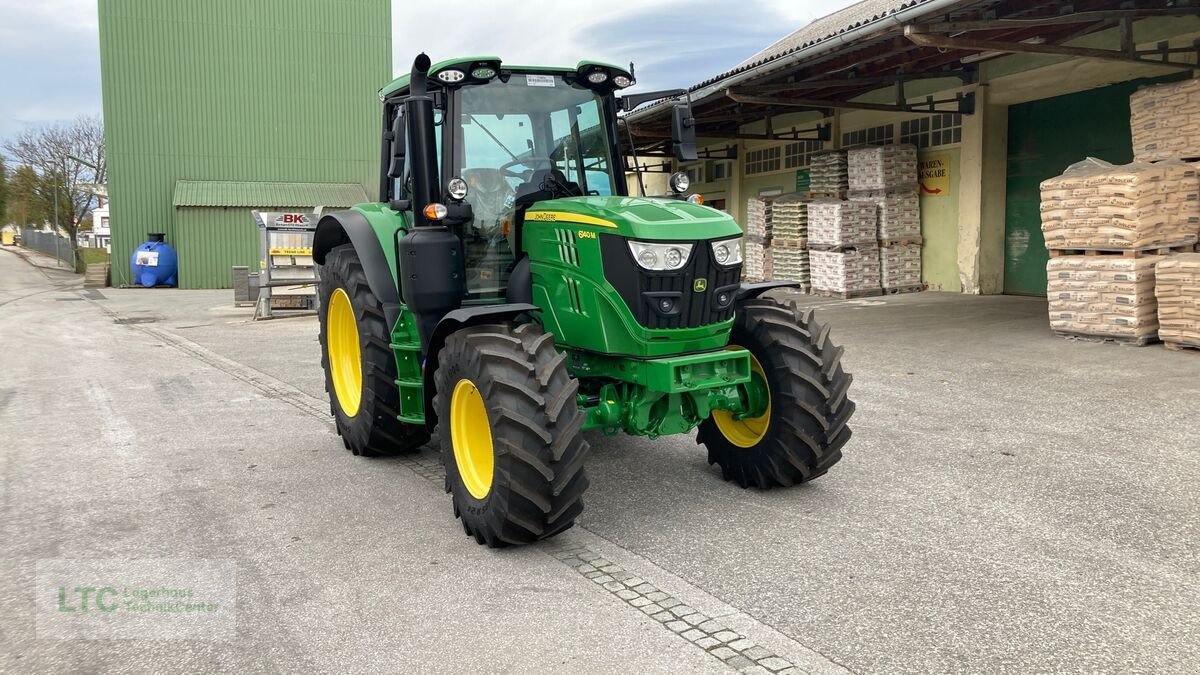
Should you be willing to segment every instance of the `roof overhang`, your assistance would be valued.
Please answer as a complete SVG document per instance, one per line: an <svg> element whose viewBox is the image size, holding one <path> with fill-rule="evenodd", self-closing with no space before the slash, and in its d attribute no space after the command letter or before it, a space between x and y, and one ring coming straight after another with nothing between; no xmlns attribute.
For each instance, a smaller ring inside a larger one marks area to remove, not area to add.
<svg viewBox="0 0 1200 675"><path fill-rule="evenodd" d="M864 19L860 10L856 23L770 53L690 88L699 137L730 139L795 139L820 137L820 129L772 129L771 118L784 113L813 110L827 114L836 109L860 109L887 112L953 112L969 114L974 111L973 93L960 93L937 99L929 96L914 98L906 94L905 85L929 79L956 79L961 87L976 83L980 62L1010 54L1039 54L1111 60L1188 69L1198 68L1183 52L1196 56L1196 46L1138 49L1133 42L1132 22L1149 17L1200 16L1200 6L1179 6L1171 0L1145 0L1132 9L1126 0L1077 0L1070 6L1053 0L1009 0L999 5L991 0L916 0L892 3L892 8ZM649 149L669 135L669 107L659 104L628 115L638 149ZM1120 50L1073 47L1065 44L1086 35L1119 27L1122 37ZM863 95L889 88L895 93L887 102L861 102ZM766 118L766 133L747 134L739 132L742 125Z"/></svg>

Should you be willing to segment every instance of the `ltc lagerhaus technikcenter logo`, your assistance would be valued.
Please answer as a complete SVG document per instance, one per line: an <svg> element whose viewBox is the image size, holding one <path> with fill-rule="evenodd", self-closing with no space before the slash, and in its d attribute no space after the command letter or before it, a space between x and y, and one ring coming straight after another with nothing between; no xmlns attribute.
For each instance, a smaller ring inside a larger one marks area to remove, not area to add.
<svg viewBox="0 0 1200 675"><path fill-rule="evenodd" d="M230 560L193 559L73 560L38 560L36 578L37 636L44 639L199 639L226 640L236 638L236 564Z"/></svg>

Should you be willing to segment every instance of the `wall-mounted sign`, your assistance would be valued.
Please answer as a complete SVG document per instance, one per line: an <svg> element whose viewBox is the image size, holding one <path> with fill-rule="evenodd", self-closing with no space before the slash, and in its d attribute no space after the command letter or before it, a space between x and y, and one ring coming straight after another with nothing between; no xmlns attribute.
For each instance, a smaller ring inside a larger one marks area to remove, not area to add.
<svg viewBox="0 0 1200 675"><path fill-rule="evenodd" d="M796 170L795 183L795 192L805 192L809 191L811 184L811 174L809 168Z"/></svg>
<svg viewBox="0 0 1200 675"><path fill-rule="evenodd" d="M918 160L920 192L922 196L945 196L950 192L951 158L949 154L940 154L936 155L928 155Z"/></svg>

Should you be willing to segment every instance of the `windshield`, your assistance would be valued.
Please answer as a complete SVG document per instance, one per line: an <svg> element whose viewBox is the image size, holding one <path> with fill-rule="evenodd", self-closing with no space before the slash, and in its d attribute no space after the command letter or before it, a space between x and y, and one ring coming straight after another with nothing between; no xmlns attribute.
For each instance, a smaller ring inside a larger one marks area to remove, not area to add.
<svg viewBox="0 0 1200 675"><path fill-rule="evenodd" d="M604 99L587 88L568 85L559 75L513 73L506 82L497 79L483 85L468 86L455 91L457 119L453 172L469 183L467 201L471 204L475 219L462 231L467 251L468 291L471 296L486 297L503 292L516 248L510 223L514 208L521 197L542 198L616 194L616 178L608 128L604 121Z"/></svg>

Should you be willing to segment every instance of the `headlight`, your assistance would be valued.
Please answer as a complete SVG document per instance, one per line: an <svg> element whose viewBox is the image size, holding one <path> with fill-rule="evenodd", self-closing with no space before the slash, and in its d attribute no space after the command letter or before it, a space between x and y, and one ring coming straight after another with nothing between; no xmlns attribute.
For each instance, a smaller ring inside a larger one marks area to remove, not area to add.
<svg viewBox="0 0 1200 675"><path fill-rule="evenodd" d="M608 75L605 71L599 70L590 72L587 76L587 80L591 83L596 84L601 84L608 80Z"/></svg>
<svg viewBox="0 0 1200 675"><path fill-rule="evenodd" d="M685 172L676 172L669 178L670 187L673 191L680 194L686 192L690 185L690 180Z"/></svg>
<svg viewBox="0 0 1200 675"><path fill-rule="evenodd" d="M633 241L629 241L628 245L638 265L645 269L655 271L668 271L680 269L687 264L693 245L682 243L653 243Z"/></svg>
<svg viewBox="0 0 1200 675"><path fill-rule="evenodd" d="M631 78L624 75L617 75L613 77L613 85L619 89L623 89L632 85L633 81Z"/></svg>
<svg viewBox="0 0 1200 675"><path fill-rule="evenodd" d="M738 238L711 242L711 246L714 259L719 265L730 265L742 263L741 237Z"/></svg>
<svg viewBox="0 0 1200 675"><path fill-rule="evenodd" d="M437 73L436 78L441 81L447 83L455 83L460 82L465 79L465 73L459 70L449 69Z"/></svg>
<svg viewBox="0 0 1200 675"><path fill-rule="evenodd" d="M468 195L468 185L465 180L457 176L450 179L447 184L447 191L450 197L458 201L462 201Z"/></svg>

